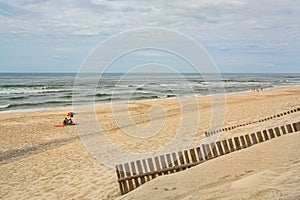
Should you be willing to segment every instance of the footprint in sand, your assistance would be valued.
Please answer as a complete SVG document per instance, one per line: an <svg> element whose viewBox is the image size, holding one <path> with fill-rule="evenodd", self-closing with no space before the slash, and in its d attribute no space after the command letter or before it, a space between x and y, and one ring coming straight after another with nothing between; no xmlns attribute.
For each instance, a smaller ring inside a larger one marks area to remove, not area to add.
<svg viewBox="0 0 300 200"><path fill-rule="evenodd" d="M174 187L169 189L168 188L164 188L164 191L176 190L178 188Z"/></svg>

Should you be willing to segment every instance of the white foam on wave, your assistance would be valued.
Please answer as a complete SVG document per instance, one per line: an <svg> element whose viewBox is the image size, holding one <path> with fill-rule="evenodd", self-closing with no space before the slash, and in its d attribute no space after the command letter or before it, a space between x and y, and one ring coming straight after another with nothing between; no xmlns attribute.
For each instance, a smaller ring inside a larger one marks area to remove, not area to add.
<svg viewBox="0 0 300 200"><path fill-rule="evenodd" d="M0 105L0 109L6 108L10 107L10 104L5 104L7 105Z"/></svg>
<svg viewBox="0 0 300 200"><path fill-rule="evenodd" d="M45 93L56 92L60 92L63 90L53 89L37 88L38 89L26 88L6 88L1 90L0 89L0 94L24 94L41 93Z"/></svg>

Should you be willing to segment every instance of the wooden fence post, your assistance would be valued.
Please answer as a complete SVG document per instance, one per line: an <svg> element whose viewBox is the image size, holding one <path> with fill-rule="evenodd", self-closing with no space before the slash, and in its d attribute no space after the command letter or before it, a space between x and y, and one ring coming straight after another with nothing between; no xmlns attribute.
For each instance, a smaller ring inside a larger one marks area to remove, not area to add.
<svg viewBox="0 0 300 200"><path fill-rule="evenodd" d="M120 181L119 180L121 178L120 171L118 167L118 165L116 165L116 171L118 179L118 183L119 185L120 191L122 195L125 193L124 191L122 182Z"/></svg>
<svg viewBox="0 0 300 200"><path fill-rule="evenodd" d="M124 194L129 192L130 191L127 184L127 181L123 181L121 182ZM125 177L125 173L123 167L123 166L121 163L118 168L120 173L120 177L123 178ZM122 190L121 191L122 193Z"/></svg>
<svg viewBox="0 0 300 200"><path fill-rule="evenodd" d="M130 177L131 176L130 167L129 169L129 165L130 164L126 163L124 164L125 168L126 177ZM128 181L129 185L129 189L131 192L134 188L133 182L132 179L130 179Z"/></svg>

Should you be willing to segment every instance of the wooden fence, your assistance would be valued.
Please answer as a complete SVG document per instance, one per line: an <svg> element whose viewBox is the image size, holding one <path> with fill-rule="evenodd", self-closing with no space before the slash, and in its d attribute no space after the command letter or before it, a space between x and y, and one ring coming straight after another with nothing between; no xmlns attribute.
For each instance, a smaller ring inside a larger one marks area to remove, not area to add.
<svg viewBox="0 0 300 200"><path fill-rule="evenodd" d="M251 146L286 134L300 131L300 122L294 123L257 132L219 141L209 144L202 144L201 146L177 152L170 153L165 155L157 156L153 158L149 158L116 165L116 171L121 194L125 194L133 190L143 184L157 177L158 176L165 175L181 171L209 160L232 152L240 150Z"/></svg>
<svg viewBox="0 0 300 200"><path fill-rule="evenodd" d="M251 122L241 124L232 126L229 126L224 128L216 129L218 130L207 131L204 133L205 137L208 137L215 134L226 131L229 131L239 127L243 127L249 125L261 122L263 122L277 118L300 111L300 108L297 108L287 111L277 114L273 115L274 116L267 117L263 119L258 120Z"/></svg>

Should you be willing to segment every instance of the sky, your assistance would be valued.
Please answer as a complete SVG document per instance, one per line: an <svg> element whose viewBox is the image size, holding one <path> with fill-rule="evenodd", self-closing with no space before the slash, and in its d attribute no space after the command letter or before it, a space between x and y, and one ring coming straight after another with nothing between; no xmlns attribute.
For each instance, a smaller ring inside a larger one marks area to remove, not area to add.
<svg viewBox="0 0 300 200"><path fill-rule="evenodd" d="M154 1L146 0L126 1L112 0L108 1L96 0L26 0L6 1L0 0L0 72L77 72L84 61L93 49L103 42L121 33L128 31L150 27L160 28L178 32L191 38L201 45L216 65L219 71L223 73L300 73L299 65L300 61L300 0L263 0L259 1L247 0L222 0ZM112 68L111 72L125 72L131 70L134 66L145 65L150 62L154 62L174 68L180 72L191 72L190 68L178 57L173 59L174 55L156 50L142 50L127 55ZM113 43L106 51L111 52L119 48L119 44ZM176 43L178 48L185 45L179 39ZM130 40L125 39L122 44L124 46L129 45ZM191 49L185 53L192 54L198 53ZM99 69L95 66L92 71L98 72ZM163 37L168 43L168 35Z"/></svg>

